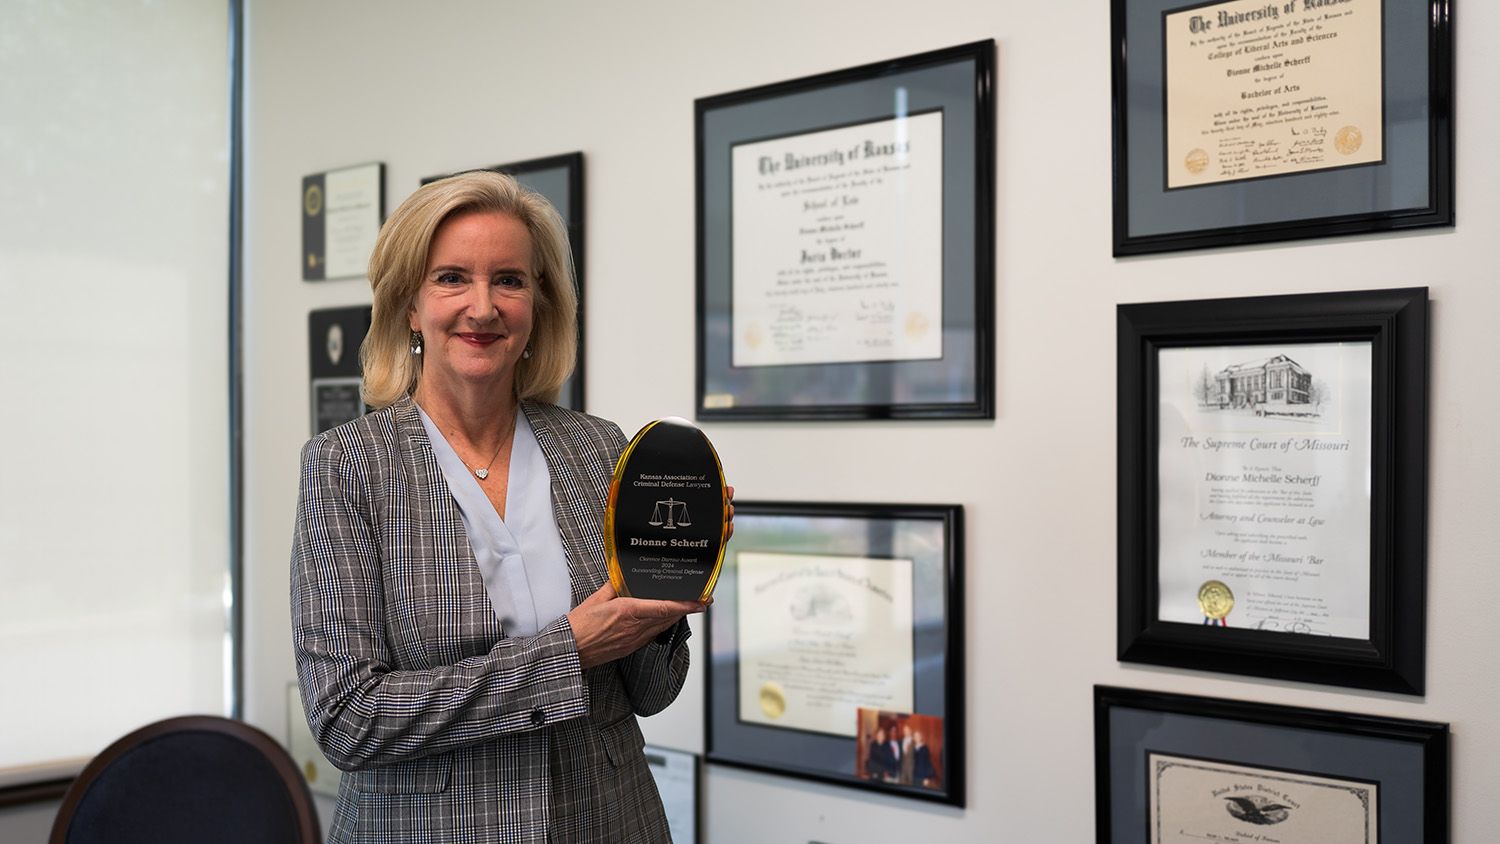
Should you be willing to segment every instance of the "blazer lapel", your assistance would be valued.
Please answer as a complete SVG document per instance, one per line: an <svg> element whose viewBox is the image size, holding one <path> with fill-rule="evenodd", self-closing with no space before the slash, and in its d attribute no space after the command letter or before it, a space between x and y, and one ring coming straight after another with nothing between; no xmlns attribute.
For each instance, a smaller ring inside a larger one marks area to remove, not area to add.
<svg viewBox="0 0 1500 844"><path fill-rule="evenodd" d="M523 402L522 406L547 463L550 476L555 519L568 561L573 605L577 606L605 582L603 541L600 516L590 494L589 474L584 462L587 458L569 445L555 430L543 408L532 402Z"/></svg>
<svg viewBox="0 0 1500 844"><path fill-rule="evenodd" d="M407 501L426 514L425 524L432 525L432 536L420 538L415 547L419 549L406 564L420 569L404 571L404 577L420 579L430 577L430 588L441 591L443 583L457 584L460 616L455 619L465 630L477 623L481 639L497 640L504 634L484 586L483 579L463 525L462 518L435 456L415 402L408 396L397 401L392 408L402 456L402 470L410 487Z"/></svg>

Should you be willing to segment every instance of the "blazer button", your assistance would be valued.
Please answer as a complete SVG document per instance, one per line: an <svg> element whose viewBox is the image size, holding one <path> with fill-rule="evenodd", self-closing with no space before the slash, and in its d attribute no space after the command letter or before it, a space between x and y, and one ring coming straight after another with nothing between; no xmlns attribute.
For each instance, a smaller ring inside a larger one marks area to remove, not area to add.
<svg viewBox="0 0 1500 844"><path fill-rule="evenodd" d="M539 708L533 710L530 714L531 721L534 725L539 726L545 724L546 719L543 709Z"/></svg>

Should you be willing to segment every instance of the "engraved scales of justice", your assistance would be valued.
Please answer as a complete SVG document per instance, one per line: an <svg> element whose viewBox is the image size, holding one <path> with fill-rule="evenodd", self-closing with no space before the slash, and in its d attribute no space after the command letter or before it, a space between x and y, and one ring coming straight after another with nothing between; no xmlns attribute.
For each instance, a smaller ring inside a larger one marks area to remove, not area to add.
<svg viewBox="0 0 1500 844"><path fill-rule="evenodd" d="M651 517L647 523L665 530L674 530L680 526L686 527L692 525L686 502L671 498L656 501Z"/></svg>

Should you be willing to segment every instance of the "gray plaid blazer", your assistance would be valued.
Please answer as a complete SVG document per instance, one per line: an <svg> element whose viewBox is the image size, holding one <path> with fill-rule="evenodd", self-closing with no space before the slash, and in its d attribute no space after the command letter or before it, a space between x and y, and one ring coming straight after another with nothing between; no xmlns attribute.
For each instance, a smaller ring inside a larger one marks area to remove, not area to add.
<svg viewBox="0 0 1500 844"><path fill-rule="evenodd" d="M529 638L507 638L491 606L462 524L412 400L404 400L310 439L304 449L291 575L293 641L304 706L312 731L329 760L349 773L342 778L330 839L337 842L668 842L663 807L641 750L644 743L635 716L655 714L676 698L688 670L687 623L679 624L668 642L649 644L631 656L583 672L566 616ZM522 404L549 466L556 519L568 559L574 606L607 581L601 519L613 468L626 440L615 424L547 404Z"/></svg>

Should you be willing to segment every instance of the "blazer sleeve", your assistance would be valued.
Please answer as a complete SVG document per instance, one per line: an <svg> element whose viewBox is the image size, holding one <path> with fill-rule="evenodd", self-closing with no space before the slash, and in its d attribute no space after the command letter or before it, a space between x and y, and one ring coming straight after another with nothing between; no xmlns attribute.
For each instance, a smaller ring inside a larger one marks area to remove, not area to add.
<svg viewBox="0 0 1500 844"><path fill-rule="evenodd" d="M380 545L373 523L367 468L346 454L340 442L326 435L312 439L303 450L299 500L292 555L291 590L293 642L304 705L312 732L329 760L343 770L353 770L426 756L585 715L590 706L572 631L565 615L531 638L502 638L486 653L444 666L420 670L395 670L387 636Z"/></svg>
<svg viewBox="0 0 1500 844"><path fill-rule="evenodd" d="M683 686L689 666L689 649L686 642L692 633L685 617L677 623L663 640L649 643L619 662L622 681L635 713L641 716L651 716L661 711L674 701Z"/></svg>
<svg viewBox="0 0 1500 844"><path fill-rule="evenodd" d="M683 686L689 666L689 649L686 643L691 634L687 618L682 618L669 632L617 662L622 682L635 714L648 717L661 711L674 701ZM621 430L612 422L608 426L615 440L609 467L613 466L627 442Z"/></svg>

